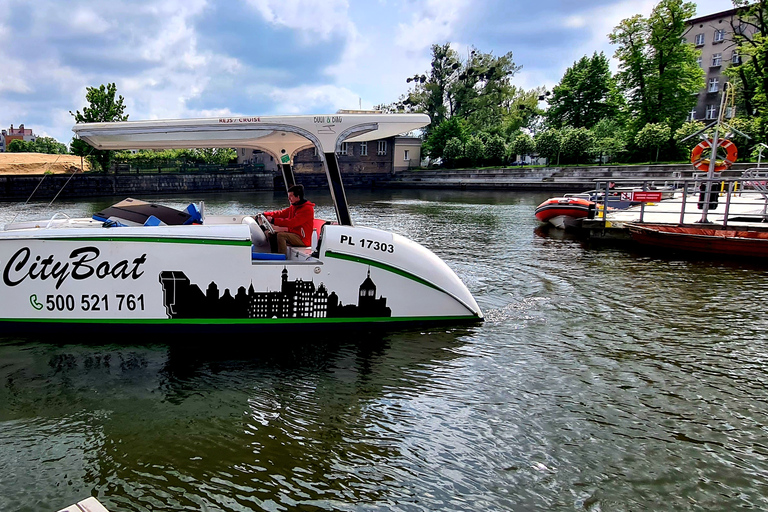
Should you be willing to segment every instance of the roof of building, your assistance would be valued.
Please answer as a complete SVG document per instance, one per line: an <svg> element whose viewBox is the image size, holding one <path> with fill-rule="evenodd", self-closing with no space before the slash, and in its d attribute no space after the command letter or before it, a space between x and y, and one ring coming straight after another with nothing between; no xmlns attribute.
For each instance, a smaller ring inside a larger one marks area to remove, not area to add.
<svg viewBox="0 0 768 512"><path fill-rule="evenodd" d="M693 25L699 23L721 19L731 17L737 14L741 10L745 10L744 6L723 11L695 18L692 18L686 21L686 24Z"/></svg>

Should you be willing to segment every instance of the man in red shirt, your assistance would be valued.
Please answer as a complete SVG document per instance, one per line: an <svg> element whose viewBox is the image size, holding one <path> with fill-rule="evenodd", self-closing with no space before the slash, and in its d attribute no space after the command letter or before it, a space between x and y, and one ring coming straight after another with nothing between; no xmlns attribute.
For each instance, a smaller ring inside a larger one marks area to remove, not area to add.
<svg viewBox="0 0 768 512"><path fill-rule="evenodd" d="M277 247L278 253L285 254L288 245L310 247L314 220L314 204L304 198L304 189L302 185L294 185L287 190L290 207L277 211L264 212L264 215L273 226L276 232Z"/></svg>

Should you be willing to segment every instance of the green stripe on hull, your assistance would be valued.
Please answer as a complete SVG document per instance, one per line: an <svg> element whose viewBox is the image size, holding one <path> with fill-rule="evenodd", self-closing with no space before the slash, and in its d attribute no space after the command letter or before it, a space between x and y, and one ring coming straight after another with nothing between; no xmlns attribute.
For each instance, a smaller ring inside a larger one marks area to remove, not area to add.
<svg viewBox="0 0 768 512"><path fill-rule="evenodd" d="M343 253L334 252L329 250L325 254L326 256L343 260L356 262L379 268L392 273L396 274L437 290L446 293L444 290L426 280L406 271L382 262L362 257L350 255Z"/></svg>
<svg viewBox="0 0 768 512"><path fill-rule="evenodd" d="M51 319L16 319L2 318L0 322L61 324L111 324L118 325L122 324L133 325L255 325L304 324L333 324L356 323L388 323L411 322L448 321L458 321L477 320L478 316L472 315L463 316L435 316L413 317L356 317L334 318L291 318L221 319L210 318L190 319L70 319L63 318Z"/></svg>

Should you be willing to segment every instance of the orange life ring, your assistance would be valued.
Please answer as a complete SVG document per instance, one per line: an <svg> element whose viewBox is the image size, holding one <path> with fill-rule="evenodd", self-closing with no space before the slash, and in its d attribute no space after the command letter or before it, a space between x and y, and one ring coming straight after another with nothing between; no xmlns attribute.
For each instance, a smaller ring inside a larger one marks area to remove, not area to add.
<svg viewBox="0 0 768 512"><path fill-rule="evenodd" d="M703 156L705 150L710 150L712 146L712 139L701 141L692 151L691 154L691 161L695 168L704 171L709 171L710 158ZM737 159L738 154L736 145L728 139L720 139L717 146L726 150L727 156L723 161L717 160L714 169L716 172L729 169ZM712 154L711 151L705 154L707 155Z"/></svg>

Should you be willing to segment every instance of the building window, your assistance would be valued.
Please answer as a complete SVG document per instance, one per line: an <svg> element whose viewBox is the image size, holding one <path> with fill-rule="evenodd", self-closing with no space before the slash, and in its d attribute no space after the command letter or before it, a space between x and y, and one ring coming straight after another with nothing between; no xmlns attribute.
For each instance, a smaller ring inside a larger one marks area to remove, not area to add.
<svg viewBox="0 0 768 512"><path fill-rule="evenodd" d="M735 113L735 108L731 106L727 106L729 107L726 107L726 112L725 114L726 118L733 118Z"/></svg>
<svg viewBox="0 0 768 512"><path fill-rule="evenodd" d="M722 60L722 54L720 53L714 53L712 57L712 67L717 67L721 66Z"/></svg>
<svg viewBox="0 0 768 512"><path fill-rule="evenodd" d="M694 107L689 113L687 120L690 121L694 121L696 118L696 108Z"/></svg>
<svg viewBox="0 0 768 512"><path fill-rule="evenodd" d="M741 59L739 54L738 54L735 50L732 55L732 64L739 64L741 63Z"/></svg>
<svg viewBox="0 0 768 512"><path fill-rule="evenodd" d="M409 150L404 150L404 161L410 161L409 152Z"/></svg>
<svg viewBox="0 0 768 512"><path fill-rule="evenodd" d="M348 144L349 143L345 142L343 143L342 143L339 154L342 155L348 155L348 148L349 150Z"/></svg>
<svg viewBox="0 0 768 512"><path fill-rule="evenodd" d="M744 23L740 23L740 24L734 27L734 33L738 35L742 35L745 33L746 29L746 24Z"/></svg>
<svg viewBox="0 0 768 512"><path fill-rule="evenodd" d="M721 42L725 40L725 29L716 29L714 34L714 38L713 42L716 43Z"/></svg>
<svg viewBox="0 0 768 512"><path fill-rule="evenodd" d="M695 45L698 46L703 46L705 43L705 36L702 32L702 34L697 34L695 37Z"/></svg>
<svg viewBox="0 0 768 512"><path fill-rule="evenodd" d="M386 155L387 153L387 141L378 141L377 151L377 155Z"/></svg>
<svg viewBox="0 0 768 512"><path fill-rule="evenodd" d="M719 88L719 78L710 78L709 81L708 92L712 93L713 92L718 92Z"/></svg>
<svg viewBox="0 0 768 512"><path fill-rule="evenodd" d="M367 156L368 154L368 152L367 141L365 142L361 142L360 147L360 155L363 156Z"/></svg>
<svg viewBox="0 0 768 512"><path fill-rule="evenodd" d="M706 119L710 120L716 118L716 114L717 110L716 106L712 104L706 106Z"/></svg>
<svg viewBox="0 0 768 512"><path fill-rule="evenodd" d="M697 63L700 68L703 68L703 59L701 55L700 54L697 58Z"/></svg>

